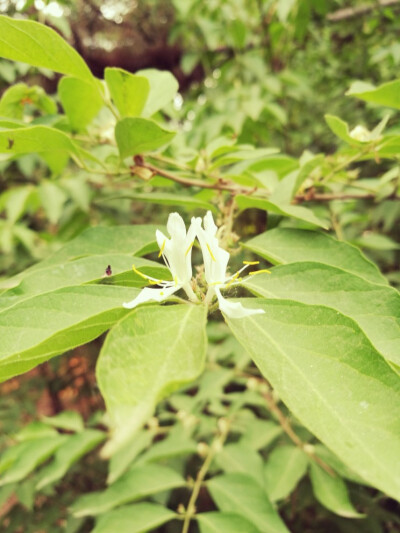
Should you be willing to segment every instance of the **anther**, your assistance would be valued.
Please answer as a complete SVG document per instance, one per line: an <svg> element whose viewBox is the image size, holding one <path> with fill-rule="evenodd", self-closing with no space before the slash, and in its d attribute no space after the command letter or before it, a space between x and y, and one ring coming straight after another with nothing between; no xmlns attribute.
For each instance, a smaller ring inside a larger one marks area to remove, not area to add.
<svg viewBox="0 0 400 533"><path fill-rule="evenodd" d="M243 261L243 264L246 265L257 265L261 262L259 261Z"/></svg>
<svg viewBox="0 0 400 533"><path fill-rule="evenodd" d="M271 272L270 271L266 269L261 269L263 270L254 271L247 273L250 275L254 275L262 273L266 273L271 274Z"/></svg>
<svg viewBox="0 0 400 533"><path fill-rule="evenodd" d="M186 257L192 248L194 244L194 242L193 240L187 249L185 253L185 257Z"/></svg>

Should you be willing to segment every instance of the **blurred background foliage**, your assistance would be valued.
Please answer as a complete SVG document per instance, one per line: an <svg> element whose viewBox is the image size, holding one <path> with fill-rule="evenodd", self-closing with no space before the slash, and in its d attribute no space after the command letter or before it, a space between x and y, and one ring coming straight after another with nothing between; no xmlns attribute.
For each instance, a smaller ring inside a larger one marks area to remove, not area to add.
<svg viewBox="0 0 400 533"><path fill-rule="evenodd" d="M364 0L106 0L0 0L0 14L34 19L55 29L78 50L96 76L102 77L106 66L117 66L132 72L152 68L171 71L179 82L179 94L158 114L180 132L161 162L187 166L206 177L218 148L235 143L263 148L279 148L274 169L254 171L267 187L296 167L298 158L304 162L324 152L323 176L343 163L342 143L326 125L324 114L340 116L352 129L361 124L371 131L387 114L389 109L344 96L351 84L358 79L378 85L396 79L400 58L400 2ZM126 180L86 171L62 160L30 154L12 158L0 155L0 279L18 272L51 253L87 227L99 224L164 223L170 206L157 206L129 196L131 184ZM314 211L328 222L337 237L361 247L376 262L394 285L399 285L399 233L400 203L392 196L398 186L399 165L397 155L390 160L363 159L335 174L339 183L350 183L357 177L363 191L372 191L373 198L313 205ZM98 347L96 343L74 350L70 358L52 361L27 375L1 386L1 445L6 446L25 424L39 416L51 416L68 409L79 410L90 426L97 423L96 413L104 408L92 375ZM66 508L78 493L93 490L104 482L106 466L89 454L82 466L35 501L35 519L30 512L34 504L34 483L29 479L10 500L10 493L0 491L0 513L7 518L7 531L90 531L90 524L81 519L67 519ZM0 114L12 121L50 125L69 132L70 127L61 111L58 76L48 70L0 59ZM297 505L287 499L281 511L293 531L364 532L397 531L398 523L391 507L379 506L380 494L357 493L358 501L372 509L373 519L367 524L351 523L326 511L313 499L309 481L305 481ZM107 162L117 158L112 139L113 118L109 110L104 108L88 127L72 129L77 139L92 145L93 152ZM243 237L278 225L297 225L276 215L250 210L237 219L236 232ZM141 186L138 194L149 194L158 186L175 191L174 185L158 176ZM230 392L248 387L243 381L230 381L222 369L217 387L221 392L229 382ZM239 356L223 343L210 348L222 351L214 357ZM387 131L399 134L397 113L391 111ZM222 407L211 399L208 412L220 415ZM209 202L209 191L204 190L194 196L200 202ZM225 337L214 330L211 342L219 343ZM168 404L160 407L161 417L168 417ZM238 166L230 172L242 172Z"/></svg>

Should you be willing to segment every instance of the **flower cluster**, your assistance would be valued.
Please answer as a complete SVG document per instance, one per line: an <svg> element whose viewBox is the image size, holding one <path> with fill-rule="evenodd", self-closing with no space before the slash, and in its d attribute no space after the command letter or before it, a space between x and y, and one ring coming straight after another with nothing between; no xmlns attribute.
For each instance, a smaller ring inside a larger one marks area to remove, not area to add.
<svg viewBox="0 0 400 533"><path fill-rule="evenodd" d="M238 302L233 303L225 299L220 291L243 282L239 275L250 265L258 264L258 262L244 262L244 266L233 275L227 276L227 267L230 255L227 251L220 247L217 235L217 229L210 211L208 211L202 224L201 218L192 218L190 227L187 232L183 219L178 213L170 213L167 228L170 238L166 237L161 231L157 230L156 235L157 242L160 249L159 257L162 256L172 275L172 281L166 281L148 276L140 272L133 265L133 270L151 285L157 285L158 287L145 287L133 301L122 304L130 310L140 304L150 301L161 302L182 288L192 302L200 301L192 289L192 270L191 253L196 238L198 239L203 256L206 280L208 288L205 298L205 303L211 303L215 295L218 301L220 310L230 318L240 318L251 315L265 313L260 309L248 309ZM248 275L270 271L264 270L253 272Z"/></svg>

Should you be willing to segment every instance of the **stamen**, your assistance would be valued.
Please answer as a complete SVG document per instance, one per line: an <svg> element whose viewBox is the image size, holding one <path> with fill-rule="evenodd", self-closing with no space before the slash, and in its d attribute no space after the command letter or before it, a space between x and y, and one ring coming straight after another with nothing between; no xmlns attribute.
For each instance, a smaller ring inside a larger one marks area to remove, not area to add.
<svg viewBox="0 0 400 533"><path fill-rule="evenodd" d="M162 280L159 280L155 278L148 276L136 269L135 265L132 265L132 270L138 275L150 283L150 282L154 282L154 284L158 284L162 282Z"/></svg>
<svg viewBox="0 0 400 533"><path fill-rule="evenodd" d="M266 273L271 274L271 272L270 271L266 269L261 269L263 270L254 271L247 273L251 276L252 275L254 275L262 273Z"/></svg>
<svg viewBox="0 0 400 533"><path fill-rule="evenodd" d="M187 249L185 253L185 257L186 257L192 248L194 244L194 241L192 241L192 242Z"/></svg>
<svg viewBox="0 0 400 533"><path fill-rule="evenodd" d="M165 238L161 247L160 250L158 257L161 257L163 253L166 243L166 239Z"/></svg>
<svg viewBox="0 0 400 533"><path fill-rule="evenodd" d="M238 272L240 271L236 272L236 274L232 276L231 280L225 285L225 288L229 287L229 286L239 278L240 272Z"/></svg>
<svg viewBox="0 0 400 533"><path fill-rule="evenodd" d="M213 261L216 262L216 260L214 256L208 243L206 243L207 248Z"/></svg>
<svg viewBox="0 0 400 533"><path fill-rule="evenodd" d="M261 262L259 261L243 261L243 264L246 265L257 265Z"/></svg>
<svg viewBox="0 0 400 533"><path fill-rule="evenodd" d="M178 284L178 280L177 276L174 276L174 281L176 287Z"/></svg>

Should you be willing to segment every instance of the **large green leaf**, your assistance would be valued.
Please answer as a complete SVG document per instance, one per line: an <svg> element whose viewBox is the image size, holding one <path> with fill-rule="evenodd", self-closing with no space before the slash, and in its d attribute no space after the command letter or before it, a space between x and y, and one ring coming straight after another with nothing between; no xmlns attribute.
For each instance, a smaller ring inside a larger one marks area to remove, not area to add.
<svg viewBox="0 0 400 533"><path fill-rule="evenodd" d="M278 214L283 216L295 218L323 228L327 229L327 223L315 216L311 209L286 203L279 204L267 199L250 196L238 195L236 197L236 201L240 209L256 208Z"/></svg>
<svg viewBox="0 0 400 533"><path fill-rule="evenodd" d="M184 479L174 470L164 466L147 464L149 465L135 466L104 491L90 493L81 497L73 504L71 509L73 514L77 517L102 514L118 506L141 499L153 494L185 485Z"/></svg>
<svg viewBox="0 0 400 533"><path fill-rule="evenodd" d="M372 103L398 109L400 109L400 80L395 80L376 87L372 84L358 81L353 83L345 95L353 96Z"/></svg>
<svg viewBox="0 0 400 533"><path fill-rule="evenodd" d="M119 508L109 512L99 517L93 530L92 533L109 533L113 532L124 533L144 533L158 527L171 520L175 517L175 513L167 508L158 504L145 502Z"/></svg>
<svg viewBox="0 0 400 533"><path fill-rule="evenodd" d="M150 83L146 77L136 75L119 68L107 67L105 71L104 77L114 103L123 118L127 116L134 117L140 116L143 110L150 91Z"/></svg>
<svg viewBox="0 0 400 533"><path fill-rule="evenodd" d="M80 130L88 125L95 117L103 105L103 99L101 93L101 88L78 78L70 77L63 77L60 81L58 87L58 93L63 107L73 130Z"/></svg>
<svg viewBox="0 0 400 533"><path fill-rule="evenodd" d="M140 276L132 271L132 263L145 274L163 279L170 278L170 273L168 269L160 264L140 258L134 258L129 254L107 253L109 254L94 255L56 264L48 264L40 268L27 272L18 285L3 292L0 297L0 311L12 306L35 295L52 292L57 289L89 283L98 282L104 285L127 285L139 288L146 283ZM104 278L104 273L109 264L112 270L112 276Z"/></svg>
<svg viewBox="0 0 400 533"><path fill-rule="evenodd" d="M13 19L0 14L0 57L16 61L24 62L34 66L47 68L54 71L74 76L93 84L94 79L88 67L80 55L52 29L46 26L30 20Z"/></svg>
<svg viewBox="0 0 400 533"><path fill-rule="evenodd" d="M171 306L148 306L136 308L110 332L102 349L97 365L97 379L114 427L112 437L103 450L106 455L111 455L127 441L151 415L157 402L181 386L195 379L203 370L206 347L206 306L185 305Z"/></svg>
<svg viewBox="0 0 400 533"><path fill-rule="evenodd" d="M329 236L322 233L288 228L276 228L247 241L244 246L274 264L289 263L299 261L310 261L324 263L345 270L375 283L387 284L387 280L382 275L376 265L365 258L358 248L343 242L338 241Z"/></svg>
<svg viewBox="0 0 400 533"><path fill-rule="evenodd" d="M1 287L14 287L24 278L33 272L39 270L46 269L51 265L64 265L68 262L90 256L107 256L117 254L145 255L158 249L155 237L157 226L147 225L130 225L132 226L96 227L87 229L74 239L66 244L59 250L41 262L2 283ZM105 265L100 257L99 258L99 268L105 268L109 262Z"/></svg>
<svg viewBox="0 0 400 533"><path fill-rule="evenodd" d="M309 304L317 304L329 306L354 319L377 349L388 360L400 366L400 294L396 289L379 284L372 283L360 277L335 267L318 263L303 262L284 265L274 268L271 275L255 276L245 282L247 288L258 295L267 298L276 298L294 300Z"/></svg>
<svg viewBox="0 0 400 533"><path fill-rule="evenodd" d="M327 307L307 305L292 301L247 299L245 305L265 310L265 314L229 321L232 331L251 356L266 378L276 390L282 400L299 420L358 474L373 485L395 498L400 498L400 433L399 429L400 379L375 349L354 321Z"/></svg>
<svg viewBox="0 0 400 533"><path fill-rule="evenodd" d="M233 473L213 478L207 483L207 487L213 499L220 510L224 512L239 514L254 524L262 533L290 533L284 524L268 498L265 492L253 478L242 473Z"/></svg>
<svg viewBox="0 0 400 533"><path fill-rule="evenodd" d="M250 476L262 487L264 486L263 465L263 461L260 455L255 450L243 443L230 443L225 446L217 455L215 459L217 466L227 473L235 473L239 472L248 474Z"/></svg>
<svg viewBox="0 0 400 533"><path fill-rule="evenodd" d="M128 312L121 304L132 299L139 293L138 289L115 286L84 285L79 287L73 286L34 296L0 312L0 337L2 341L0 345L0 382L27 371L45 360L92 340L105 331Z"/></svg>
<svg viewBox="0 0 400 533"><path fill-rule="evenodd" d="M135 118L127 117L118 122L115 129L115 138L122 158L139 154L153 151L169 143L177 132L168 130L162 127L155 122L151 120L143 118Z"/></svg>

